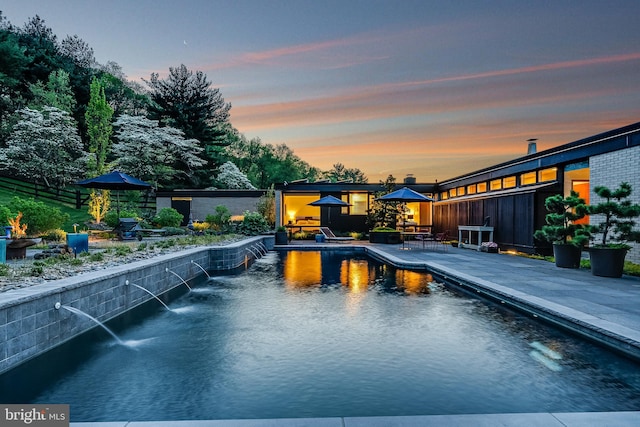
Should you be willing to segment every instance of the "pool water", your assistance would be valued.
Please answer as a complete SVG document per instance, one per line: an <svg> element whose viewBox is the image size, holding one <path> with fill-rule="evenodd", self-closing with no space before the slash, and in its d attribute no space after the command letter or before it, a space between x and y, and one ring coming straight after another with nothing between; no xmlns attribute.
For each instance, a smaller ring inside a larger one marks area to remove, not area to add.
<svg viewBox="0 0 640 427"><path fill-rule="evenodd" d="M640 365L517 313L432 282L429 274L399 270L360 256L341 252L272 252L240 275L216 277L169 304L171 313L159 305L153 314L117 333L127 346L117 345L107 337L85 349L81 361L60 369L65 373L31 397L33 403L70 403L72 421L163 420L487 413L571 411L606 411L637 410L640 406Z"/></svg>

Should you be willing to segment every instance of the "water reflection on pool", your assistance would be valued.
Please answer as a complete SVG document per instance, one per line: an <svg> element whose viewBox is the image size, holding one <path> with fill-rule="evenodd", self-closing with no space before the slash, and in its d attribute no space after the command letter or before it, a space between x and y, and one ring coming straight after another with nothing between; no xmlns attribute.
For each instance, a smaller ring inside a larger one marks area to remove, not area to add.
<svg viewBox="0 0 640 427"><path fill-rule="evenodd" d="M72 421L214 419L527 412L636 410L640 405L640 370L636 364L514 313L431 282L428 274L394 269L365 258L338 252L300 252L271 253L240 275L215 277L205 285L171 303L172 313L161 307L149 318L119 333L124 342L136 342L135 347L122 347L105 340L80 363L33 398L33 402L71 404Z"/></svg>

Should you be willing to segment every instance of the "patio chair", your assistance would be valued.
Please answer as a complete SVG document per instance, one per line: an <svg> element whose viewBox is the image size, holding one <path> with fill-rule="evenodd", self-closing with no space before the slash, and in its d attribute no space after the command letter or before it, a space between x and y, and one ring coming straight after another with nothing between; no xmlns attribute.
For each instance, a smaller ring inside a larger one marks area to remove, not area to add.
<svg viewBox="0 0 640 427"><path fill-rule="evenodd" d="M352 237L339 237L334 234L328 227L320 227L320 232L325 236L325 240L328 242L332 242L333 241L337 242L354 240L354 238Z"/></svg>
<svg viewBox="0 0 640 427"><path fill-rule="evenodd" d="M434 239L435 243L438 244L442 245L444 251L447 251L448 249L449 233L451 232L448 230L443 231L445 232L437 233L435 234Z"/></svg>

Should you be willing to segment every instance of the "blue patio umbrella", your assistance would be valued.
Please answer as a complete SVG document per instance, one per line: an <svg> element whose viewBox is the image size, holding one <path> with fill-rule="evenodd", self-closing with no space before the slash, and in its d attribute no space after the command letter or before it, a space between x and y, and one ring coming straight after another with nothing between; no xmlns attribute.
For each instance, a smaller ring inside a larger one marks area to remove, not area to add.
<svg viewBox="0 0 640 427"><path fill-rule="evenodd" d="M434 199L419 193L407 187L404 187L400 189L387 194L377 198L376 201L387 202L400 202L404 205L405 203L414 202L423 202L434 201ZM404 208L403 210L403 224L402 226L404 231L406 227L406 222L404 218Z"/></svg>
<svg viewBox="0 0 640 427"><path fill-rule="evenodd" d="M113 172L95 177L76 182L75 184L83 187L90 188L113 190L143 190L152 188L151 184L149 184L139 179L118 171L113 171Z"/></svg>
<svg viewBox="0 0 640 427"><path fill-rule="evenodd" d="M151 189L152 185L141 180L119 171L114 171L112 172L95 177L76 182L76 185L87 188L103 189L108 190L114 190L118 191L123 190L144 190ZM117 198L116 209L119 216L119 192L116 192Z"/></svg>
<svg viewBox="0 0 640 427"><path fill-rule="evenodd" d="M403 187L403 188L392 192L377 198L376 200L390 202L423 202L434 201L434 199L419 193L407 187Z"/></svg>
<svg viewBox="0 0 640 427"><path fill-rule="evenodd" d="M308 205L322 207L328 207L329 209L328 221L331 225L331 207L341 207L350 206L350 204L333 196L328 195L308 204Z"/></svg>

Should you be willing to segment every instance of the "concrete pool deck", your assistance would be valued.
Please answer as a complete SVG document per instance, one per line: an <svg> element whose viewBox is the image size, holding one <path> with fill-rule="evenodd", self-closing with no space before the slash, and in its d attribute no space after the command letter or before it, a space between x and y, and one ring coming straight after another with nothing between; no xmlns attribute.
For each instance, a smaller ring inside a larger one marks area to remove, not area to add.
<svg viewBox="0 0 640 427"><path fill-rule="evenodd" d="M483 253L468 249L441 247L437 250L425 250L415 245L408 250L403 250L401 245L375 245L359 242L331 244L296 243L288 245L287 249L311 249L323 247L349 247L360 246L373 255L397 266L416 269L428 267L448 280L463 282L493 298L502 298L518 305L531 307L534 312L549 313L586 330L591 328L629 348L622 349L633 353L640 348L640 278L626 276L616 279L592 276L589 271L556 268L553 263L504 254ZM75 427L148 427L152 426L203 427L303 427L361 427L502 426L564 426L568 427L587 426L640 426L640 407L638 412L494 414L437 415L386 417L344 417L300 419L242 420L215 420L136 422L70 423Z"/></svg>

